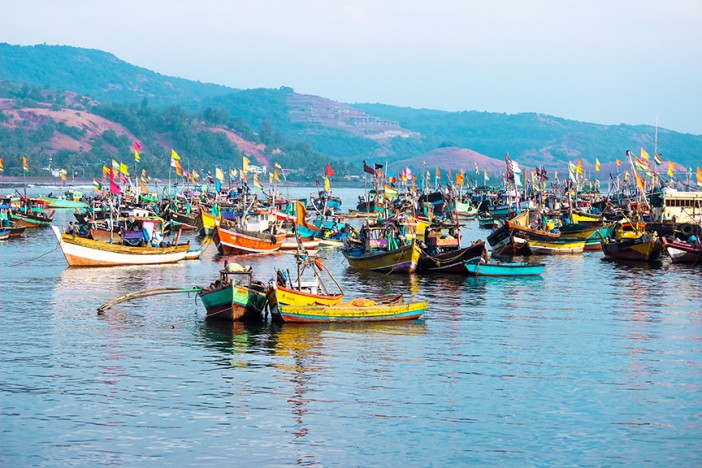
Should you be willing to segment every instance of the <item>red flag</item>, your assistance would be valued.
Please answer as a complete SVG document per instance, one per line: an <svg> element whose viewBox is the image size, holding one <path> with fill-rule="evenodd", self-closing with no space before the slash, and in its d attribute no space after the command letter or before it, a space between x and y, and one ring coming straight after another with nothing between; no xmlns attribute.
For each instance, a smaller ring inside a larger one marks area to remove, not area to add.
<svg viewBox="0 0 702 468"><path fill-rule="evenodd" d="M111 194L119 195L121 194L121 190L119 185L115 182L115 177L114 170L111 170L110 181L110 190L109 190Z"/></svg>
<svg viewBox="0 0 702 468"><path fill-rule="evenodd" d="M138 143L140 142L134 141L134 149L138 151L139 150L141 149L141 145Z"/></svg>
<svg viewBox="0 0 702 468"><path fill-rule="evenodd" d="M325 174L327 177L334 176L334 171L330 165L328 164L327 163Z"/></svg>
<svg viewBox="0 0 702 468"><path fill-rule="evenodd" d="M364 168L364 172L372 175L376 175L376 173L375 169L367 165L365 161L363 161Z"/></svg>

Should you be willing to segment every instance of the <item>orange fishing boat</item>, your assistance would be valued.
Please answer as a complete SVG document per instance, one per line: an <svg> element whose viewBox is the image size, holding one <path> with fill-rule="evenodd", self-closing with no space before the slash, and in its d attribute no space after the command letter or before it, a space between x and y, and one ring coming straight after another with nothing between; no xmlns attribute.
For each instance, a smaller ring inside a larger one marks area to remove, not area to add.
<svg viewBox="0 0 702 468"><path fill-rule="evenodd" d="M227 228L217 225L213 234L213 240L220 254L225 255L258 254L272 253L278 251L281 247L286 237L284 233L273 234L262 232L249 231L237 228Z"/></svg>

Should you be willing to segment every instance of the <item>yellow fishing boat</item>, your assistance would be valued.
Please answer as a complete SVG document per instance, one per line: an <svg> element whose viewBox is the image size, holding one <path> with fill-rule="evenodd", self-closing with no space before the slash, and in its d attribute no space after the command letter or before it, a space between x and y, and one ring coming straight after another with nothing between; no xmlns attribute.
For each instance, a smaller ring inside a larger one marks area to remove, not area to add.
<svg viewBox="0 0 702 468"><path fill-rule="evenodd" d="M548 241L536 241L528 240L527 242L532 254L537 255L557 255L583 253L586 241L585 239L558 239L560 240Z"/></svg>
<svg viewBox="0 0 702 468"><path fill-rule="evenodd" d="M428 306L428 301L405 302L402 295L393 297L373 300L359 298L352 301L333 305L279 305L280 317L285 322L355 322L401 320L408 320L420 318L425 312Z"/></svg>

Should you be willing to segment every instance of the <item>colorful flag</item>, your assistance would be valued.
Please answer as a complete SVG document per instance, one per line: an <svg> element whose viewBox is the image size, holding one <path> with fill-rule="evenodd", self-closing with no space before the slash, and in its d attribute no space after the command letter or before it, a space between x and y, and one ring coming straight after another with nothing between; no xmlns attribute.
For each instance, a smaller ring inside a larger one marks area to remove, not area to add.
<svg viewBox="0 0 702 468"><path fill-rule="evenodd" d="M364 169L364 173L367 173L375 176L376 174L375 170L371 167L367 165L365 159L363 162Z"/></svg>
<svg viewBox="0 0 702 468"><path fill-rule="evenodd" d="M115 180L116 175L117 175L114 169L111 170L110 181L110 193L116 195L120 195L121 191L120 187Z"/></svg>
<svg viewBox="0 0 702 468"><path fill-rule="evenodd" d="M174 149L172 149L171 155L171 159L174 160L178 160L182 159L180 157Z"/></svg>
<svg viewBox="0 0 702 468"><path fill-rule="evenodd" d="M646 161L649 162L650 162L650 157L648 153L641 147L640 150L640 155L641 159Z"/></svg>
<svg viewBox="0 0 702 468"><path fill-rule="evenodd" d="M223 182L225 179L223 170L219 168L216 168L215 171L215 178L220 181Z"/></svg>
<svg viewBox="0 0 702 468"><path fill-rule="evenodd" d="M577 165L577 174L582 175L583 175L582 161L579 158Z"/></svg>
<svg viewBox="0 0 702 468"><path fill-rule="evenodd" d="M574 181L576 180L576 177L577 169L576 165L569 161L568 170L568 174L570 179Z"/></svg>
<svg viewBox="0 0 702 468"><path fill-rule="evenodd" d="M669 161L668 164L668 169L667 173L670 178L674 177L674 171L675 165L673 162Z"/></svg>
<svg viewBox="0 0 702 468"><path fill-rule="evenodd" d="M128 166L125 164L120 162L120 173L126 175L124 176L129 176L128 170Z"/></svg>
<svg viewBox="0 0 702 468"><path fill-rule="evenodd" d="M637 171L634 172L637 187L642 191L640 192L644 193L645 191L645 183L640 177Z"/></svg>
<svg viewBox="0 0 702 468"><path fill-rule="evenodd" d="M486 182L490 180L490 179L487 171L485 170L483 171L484 177L484 183L488 183Z"/></svg>
<svg viewBox="0 0 702 468"><path fill-rule="evenodd" d="M0 172L4 172L4 168L3 161L0 157Z"/></svg>
<svg viewBox="0 0 702 468"><path fill-rule="evenodd" d="M621 160L617 159L616 160L616 164L617 166L621 166Z"/></svg>
<svg viewBox="0 0 702 468"><path fill-rule="evenodd" d="M274 168L278 170L282 170L282 166L277 162L274 163Z"/></svg>
<svg viewBox="0 0 702 468"><path fill-rule="evenodd" d="M134 151L134 158L136 162L140 162L140 156L136 148Z"/></svg>
<svg viewBox="0 0 702 468"><path fill-rule="evenodd" d="M134 150L136 151L141 149L141 145L138 141L134 141L133 144Z"/></svg>
<svg viewBox="0 0 702 468"><path fill-rule="evenodd" d="M660 166L662 163L663 162L659 154L655 153L654 154L654 160L656 164L656 165Z"/></svg>
<svg viewBox="0 0 702 468"><path fill-rule="evenodd" d="M93 182L93 189L97 194L101 194L103 193L102 188L102 186L99 181L96 180L98 179L94 179Z"/></svg>
<svg viewBox="0 0 702 468"><path fill-rule="evenodd" d="M103 180L109 180L110 178L111 173L110 168L106 167L108 166L103 166Z"/></svg>
<svg viewBox="0 0 702 468"><path fill-rule="evenodd" d="M180 177L183 177L183 173L184 173L182 166L179 160L174 160L175 164L175 167L176 175Z"/></svg>
<svg viewBox="0 0 702 468"><path fill-rule="evenodd" d="M600 171L600 163L598 158L596 158L595 161L595 171L598 172Z"/></svg>
<svg viewBox="0 0 702 468"><path fill-rule="evenodd" d="M628 182L630 178L630 174L629 174L628 170L625 171L624 182Z"/></svg>
<svg viewBox="0 0 702 468"><path fill-rule="evenodd" d="M273 172L269 172L269 184L273 184L274 174Z"/></svg>
<svg viewBox="0 0 702 468"><path fill-rule="evenodd" d="M277 182L280 182L278 170L277 168L273 170L272 176L273 180Z"/></svg>
<svg viewBox="0 0 702 468"><path fill-rule="evenodd" d="M645 171L647 172L650 168L650 163L647 161L637 157L634 157L634 161L635 165L638 170Z"/></svg>
<svg viewBox="0 0 702 468"><path fill-rule="evenodd" d="M328 177L334 176L334 171L330 165L328 164L326 165L325 176Z"/></svg>
<svg viewBox="0 0 702 468"><path fill-rule="evenodd" d="M253 178L253 183L254 187L259 189L263 191L263 187L261 183L259 182L257 173L254 173Z"/></svg>
<svg viewBox="0 0 702 468"><path fill-rule="evenodd" d="M199 173L198 174L196 170L194 170L191 172L191 176L192 180L196 181L198 180L200 176Z"/></svg>
<svg viewBox="0 0 702 468"><path fill-rule="evenodd" d="M242 156L242 171L245 173L249 171L250 169L249 164L250 166L250 159L244 156L243 158Z"/></svg>
<svg viewBox="0 0 702 468"><path fill-rule="evenodd" d="M457 173L456 176L456 185L463 185L464 183L464 175L460 173Z"/></svg>
<svg viewBox="0 0 702 468"><path fill-rule="evenodd" d="M28 159L26 156L22 156L22 164L23 170L25 173L29 171Z"/></svg>
<svg viewBox="0 0 702 468"><path fill-rule="evenodd" d="M326 176L325 175L324 182L324 187L325 191L330 191L330 181L328 177Z"/></svg>
<svg viewBox="0 0 702 468"><path fill-rule="evenodd" d="M699 167L697 167L696 170L696 175L697 183L698 187L702 187L702 169Z"/></svg>

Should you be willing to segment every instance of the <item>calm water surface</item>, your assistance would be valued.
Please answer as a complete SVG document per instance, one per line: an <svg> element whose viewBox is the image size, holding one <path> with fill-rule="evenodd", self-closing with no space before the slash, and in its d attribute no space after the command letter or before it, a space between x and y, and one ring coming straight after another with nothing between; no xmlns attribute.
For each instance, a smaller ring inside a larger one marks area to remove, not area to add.
<svg viewBox="0 0 702 468"><path fill-rule="evenodd" d="M205 323L203 305L191 294L150 297L118 306L99 316L96 307L125 293L148 288L208 285L225 262L211 246L201 260L170 266L69 269L60 251L17 265L52 250L56 243L50 230L39 230L0 245L0 435L0 466L94 465L365 465L412 466L470 464L531 465L699 465L702 461L702 267L674 265L667 259L649 266L625 265L603 261L601 253L543 258L547 266L541 279L481 279L447 276L390 276L352 271L338 251L324 251L326 261L350 297L398 294L431 301L425 319L413 322L358 325L226 325ZM252 265L258 279L269 279L275 266L295 266L292 256L238 258L238 262ZM465 239L485 239L487 232L467 221ZM340 189L346 208L354 206L359 190ZM60 212L54 219L63 226L73 219L69 212ZM308 196L312 189L291 189L291 196Z"/></svg>

